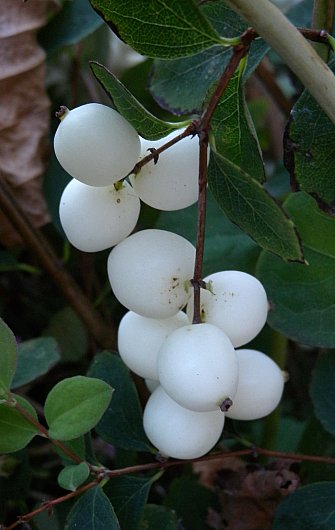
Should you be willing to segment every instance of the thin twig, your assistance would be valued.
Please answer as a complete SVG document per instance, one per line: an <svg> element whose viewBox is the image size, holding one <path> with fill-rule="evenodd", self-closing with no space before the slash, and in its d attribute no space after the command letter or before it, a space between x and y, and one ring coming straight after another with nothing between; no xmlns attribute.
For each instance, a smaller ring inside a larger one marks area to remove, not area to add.
<svg viewBox="0 0 335 530"><path fill-rule="evenodd" d="M73 278L66 270L50 245L41 232L32 225L15 198L3 175L0 175L0 207L1 209L18 232L29 249L34 253L45 270L51 277L53 281L65 298L87 327L91 335L95 340L99 347L104 348L114 348L116 343L116 334L110 325L107 326Z"/></svg>

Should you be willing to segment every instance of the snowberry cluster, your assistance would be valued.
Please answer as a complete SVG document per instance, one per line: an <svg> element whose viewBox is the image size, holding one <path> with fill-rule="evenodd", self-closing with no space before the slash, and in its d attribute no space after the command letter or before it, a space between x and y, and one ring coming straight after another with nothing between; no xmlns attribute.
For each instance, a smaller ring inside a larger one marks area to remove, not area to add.
<svg viewBox="0 0 335 530"><path fill-rule="evenodd" d="M158 147L171 137L155 142L141 141L132 126L114 110L103 105L91 103L70 111L66 109L55 136L55 150L58 160L73 178L63 192L60 205L60 219L66 235L72 244L83 251L92 252L112 247L107 264L109 280L115 296L128 311L121 321L118 333L118 345L121 358L132 371L145 379L152 393L144 410L144 429L149 439L162 455L185 459L197 458L208 452L217 442L224 426L225 416L241 420L257 419L269 414L278 404L283 391L284 379L280 368L264 353L248 349L236 349L251 341L265 325L268 308L266 293L261 283L251 275L237 271L216 272L204 279L207 288L201 290L201 324L193 324L193 291L191 283L194 269L195 249L191 243L177 234L157 229L147 229L131 234L137 222L140 209L140 199L156 209L175 210L192 205L198 198L198 141L186 139L160 154L159 163L149 162L137 175L130 175L130 183L124 181L138 160L147 154L147 148Z"/></svg>

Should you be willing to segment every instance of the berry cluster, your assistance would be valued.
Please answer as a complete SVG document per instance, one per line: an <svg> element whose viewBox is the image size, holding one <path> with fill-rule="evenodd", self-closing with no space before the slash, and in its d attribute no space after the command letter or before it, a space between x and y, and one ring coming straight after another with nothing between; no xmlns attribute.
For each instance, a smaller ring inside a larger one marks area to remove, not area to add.
<svg viewBox="0 0 335 530"><path fill-rule="evenodd" d="M251 275L237 271L220 271L205 278L206 289L201 290L201 324L193 324L193 290L191 284L194 269L195 249L191 243L177 234L162 230L148 229L131 234L136 225L140 209L140 199L156 209L175 210L192 205L198 199L198 141L189 138L178 143L160 155L158 164L151 162L143 166L138 174L129 176L130 183L123 181L139 159L146 155L148 146L157 148L171 137L155 142L141 141L132 126L114 110L103 105L91 103L65 112L55 136L55 150L58 160L73 178L64 191L60 202L60 219L69 241L80 250L92 252L114 247L109 254L107 267L110 284L117 299L128 311L120 322L118 334L118 345L121 358L132 371L145 379L152 393L144 410L144 429L149 439L162 455L185 459L196 458L208 452L217 442L224 426L225 416L241 420L257 419L269 414L278 404L283 391L284 379L280 368L265 354L251 349L235 349L250 342L260 331L266 322L268 306L265 290L259 281Z"/></svg>

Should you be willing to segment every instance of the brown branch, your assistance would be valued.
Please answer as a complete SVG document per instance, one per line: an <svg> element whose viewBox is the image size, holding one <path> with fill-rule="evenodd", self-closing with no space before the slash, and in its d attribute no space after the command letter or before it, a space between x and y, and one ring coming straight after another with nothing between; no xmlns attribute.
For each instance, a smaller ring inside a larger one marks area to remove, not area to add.
<svg viewBox="0 0 335 530"><path fill-rule="evenodd" d="M192 463L216 460L224 460L228 458L236 457L250 456L256 459L260 456L285 459L295 461L308 461L310 462L335 465L335 458L315 455L292 453L288 453L280 451L273 451L257 447L250 448L233 451L214 453L205 456L190 460L168 460L164 462L155 462L127 467L115 470L107 470L102 468L100 473L95 480L80 487L76 490L58 498L44 502L40 507L24 515L18 517L17 521L7 527L1 527L1 530L12 530L21 524L27 522L40 513L44 511L51 511L52 507L78 496L99 484L105 477L113 478L128 474L141 473L154 470L163 470L175 466L179 466Z"/></svg>
<svg viewBox="0 0 335 530"><path fill-rule="evenodd" d="M264 60L263 60L256 69L255 73L267 90L276 104L283 113L285 117L289 117L292 107L292 103L286 96L278 84L275 78L273 73Z"/></svg>
<svg viewBox="0 0 335 530"><path fill-rule="evenodd" d="M39 230L33 227L17 202L12 192L3 175L1 175L0 182L0 207L9 220L19 233L27 246L37 257L41 265L50 276L55 284L68 302L86 326L100 348L114 348L116 341L116 334L110 325L107 326L73 278L65 269L47 240Z"/></svg>

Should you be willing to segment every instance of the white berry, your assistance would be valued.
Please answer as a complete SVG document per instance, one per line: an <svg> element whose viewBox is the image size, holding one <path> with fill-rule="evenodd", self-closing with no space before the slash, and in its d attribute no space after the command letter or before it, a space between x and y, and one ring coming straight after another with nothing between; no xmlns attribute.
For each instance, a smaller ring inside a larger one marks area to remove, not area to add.
<svg viewBox="0 0 335 530"><path fill-rule="evenodd" d="M253 420L261 418L271 413L277 406L282 396L285 381L283 373L275 362L269 357L263 353L255 350L247 349L236 350L239 364L239 381L237 391L233 400L233 404L227 412L226 416L233 419L240 420Z"/></svg>
<svg viewBox="0 0 335 530"><path fill-rule="evenodd" d="M184 238L171 232L155 229L147 229L131 235L116 246L111 252L108 259L108 273L111 286L117 299L127 308L141 315L151 318L167 318L174 315L185 306L191 294L191 289L188 282L193 276L195 249L193 245Z"/></svg>
<svg viewBox="0 0 335 530"><path fill-rule="evenodd" d="M266 322L268 310L268 303L266 293L263 286L258 279L251 275L240 271L222 271L210 275L203 279L206 282L210 282L210 290L201 290L201 309L202 321L212 324L221 328L228 336L235 347L243 345L252 340L261 330ZM191 298L187 310L190 320L192 319L193 309L193 302Z"/></svg>
<svg viewBox="0 0 335 530"><path fill-rule="evenodd" d="M140 211L140 200L129 184L125 183L117 191L114 186L98 187L89 186L73 178L65 188L61 197L59 210L60 220L66 236L73 246L85 252L97 252L112 247L128 236L136 226Z"/></svg>
<svg viewBox="0 0 335 530"><path fill-rule="evenodd" d="M180 406L167 395L160 385L150 396L144 411L143 422L144 429L147 436L153 445L158 449L162 456L171 457L181 459L192 459L202 456L211 450L219 439L224 425L225 415L221 411L201 412L197 412L186 409Z"/></svg>
<svg viewBox="0 0 335 530"><path fill-rule="evenodd" d="M54 138L54 146L56 157L65 170L73 177L89 185L96 186L107 186L112 184L126 176L138 161L140 152L140 139L134 128L120 114L110 107L96 103L90 103L75 108L65 113L61 120Z"/></svg>
<svg viewBox="0 0 335 530"><path fill-rule="evenodd" d="M125 314L120 323L118 331L118 349L121 357L125 364L135 373L145 378L156 380L158 379L157 366L157 354L163 342L171 332L179 327L184 326L189 322L186 314L180 311L175 315L166 319L156 319L144 317L134 312L130 311Z"/></svg>
<svg viewBox="0 0 335 530"><path fill-rule="evenodd" d="M218 410L225 400L233 397L237 389L238 379L238 363L235 351L229 339L222 330L210 324L193 324L178 329L172 332L163 343L158 355L158 374L160 383L169 396L182 406L198 412Z"/></svg>
<svg viewBox="0 0 335 530"><path fill-rule="evenodd" d="M199 140L196 135L195 137L186 137L159 155L158 162L155 164L153 160L142 167L139 173L130 177L131 183L143 202L159 210L178 210L194 204L198 198L198 176ZM157 141L150 141L141 139L141 158L145 157L149 153L148 148L158 148L181 133L180 129Z"/></svg>

